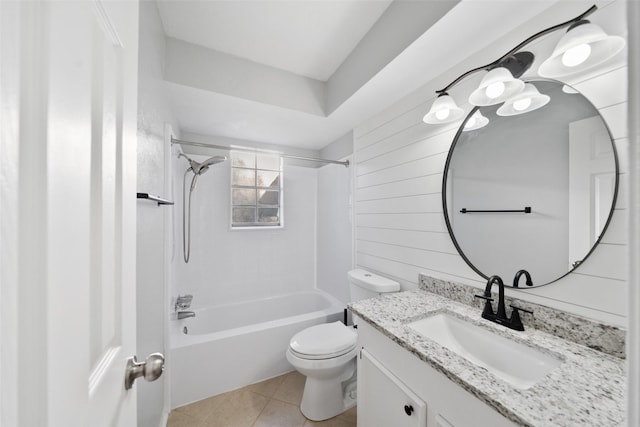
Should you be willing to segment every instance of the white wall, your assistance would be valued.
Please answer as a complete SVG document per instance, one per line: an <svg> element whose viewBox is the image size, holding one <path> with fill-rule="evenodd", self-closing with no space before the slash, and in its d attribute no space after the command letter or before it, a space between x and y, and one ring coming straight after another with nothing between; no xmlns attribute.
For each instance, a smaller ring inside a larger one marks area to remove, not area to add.
<svg viewBox="0 0 640 427"><path fill-rule="evenodd" d="M138 162L137 191L164 197L164 124L172 122L172 117L165 94L162 71L164 58L164 33L155 2L142 1L140 7L138 137ZM164 249L165 240L164 223L165 215L169 215L172 208L167 206L160 207L155 203L147 201L137 201L137 357L142 360L149 354L155 352L166 352L164 329L165 317L168 305L165 299L165 269L166 263ZM162 425L165 390L167 376L163 375L155 382L138 381L136 387L138 394L138 427L156 427Z"/></svg>
<svg viewBox="0 0 640 427"><path fill-rule="evenodd" d="M182 236L182 185L184 172L189 164L182 158L178 159L174 152L173 161L173 196L176 202L175 211L173 257L173 283L171 294L174 298L179 294L194 294L193 307L224 304L315 288L315 257L316 203L318 179L317 169L289 165L285 160L283 176L284 228L270 229L230 230L230 161L215 165L200 177L192 197L191 234L191 258L187 265L183 259ZM203 160L207 157L193 155L194 160ZM229 155L225 152L217 153L212 151L210 155L218 154ZM187 178L189 185L191 178L190 172Z"/></svg>
<svg viewBox="0 0 640 427"><path fill-rule="evenodd" d="M421 122L433 99L433 92L420 89L354 130L356 170L356 265L400 279L404 289L416 287L419 273L482 287L485 282L466 265L455 249L448 235L443 218L441 202L441 183L447 153L456 131L456 126L429 126ZM584 77L569 82L591 100L603 116L613 135L621 165L620 190L612 222L603 240L591 257L573 273L551 285L521 292L518 297L617 325L625 325L627 312L626 301L627 291L626 244L628 146L626 116L627 94L626 62L604 74ZM604 22L607 31L625 33L625 3L619 0L597 11L592 17L595 22ZM461 92L471 88L471 84L464 83L455 89ZM439 79L451 81L457 76L451 75ZM477 66L478 62L470 61L467 69ZM481 64L495 58L479 58ZM513 46L521 40L512 40Z"/></svg>
<svg viewBox="0 0 640 427"><path fill-rule="evenodd" d="M347 168L341 165L328 165L318 169L318 187L317 242L317 287L331 294L346 304L349 300L349 285L346 273L352 268L352 234L353 230L352 217L352 168Z"/></svg>

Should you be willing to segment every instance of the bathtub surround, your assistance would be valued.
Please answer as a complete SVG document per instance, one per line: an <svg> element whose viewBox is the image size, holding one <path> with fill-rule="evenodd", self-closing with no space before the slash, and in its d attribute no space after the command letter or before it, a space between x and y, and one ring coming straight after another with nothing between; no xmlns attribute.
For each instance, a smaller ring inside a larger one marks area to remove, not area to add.
<svg viewBox="0 0 640 427"><path fill-rule="evenodd" d="M174 222L172 260L173 276L170 292L172 296L188 293L194 295L194 307L225 304L316 288L325 290L346 304L346 273L351 267L351 167L285 159L283 170L283 226L279 228L249 229L230 229L230 163L219 164L200 178L192 199L192 258L187 266L181 259L178 243L182 241L182 181L187 162L177 158L178 146L174 146L172 159L173 175ZM183 139L222 146L234 145L253 148L278 151L297 156L322 157L321 152L220 137L211 137L194 134L185 134ZM337 159L346 160L352 151L352 140L350 134L331 144L331 155L348 155ZM189 150L203 155L188 154L199 161L214 155L228 155L228 151L188 147ZM343 278L344 289L333 282L334 274Z"/></svg>
<svg viewBox="0 0 640 427"><path fill-rule="evenodd" d="M611 325L607 325L563 311L533 303L521 299L505 296L505 304L508 308L510 304L533 312L533 315L521 311L521 319L526 329L532 327L538 330L620 358L625 358L625 337L626 331ZM425 275L419 276L420 289L436 294L460 303L476 308L480 314L484 305L484 301L474 297L482 292L476 287L450 281L445 281ZM497 302L497 291L494 286L493 298Z"/></svg>
<svg viewBox="0 0 640 427"><path fill-rule="evenodd" d="M481 318L480 309L456 302L450 299L419 289L394 294L349 304L352 311L363 319L363 327L377 331L411 353L405 361L418 370L418 363L424 362L516 424L529 427L556 426L572 427L576 426L611 427L622 425L625 419L625 365L623 360L559 338L532 328L522 332L514 331ZM519 389L495 377L486 370L413 331L406 324L443 311L510 339L560 358L562 363L529 389ZM406 384L411 388L415 388L417 384Z"/></svg>
<svg viewBox="0 0 640 427"><path fill-rule="evenodd" d="M315 231L316 215L317 169L285 165L283 172L283 227L258 229L230 229L230 162L221 163L199 178L198 187L192 198L191 258L188 265L183 262L179 245L174 246L172 295L193 294L193 308L233 303L312 289L315 285ZM174 161L174 196L176 200L174 232L176 242L182 242L182 176L184 172L184 159ZM197 161L205 157L193 156Z"/></svg>
<svg viewBox="0 0 640 427"><path fill-rule="evenodd" d="M345 305L349 300L349 286L346 273L352 268L353 259L352 180L353 168L348 168L338 165L328 165L318 169L317 222L316 238L317 242L317 259L316 272L317 288L325 291L336 297Z"/></svg>

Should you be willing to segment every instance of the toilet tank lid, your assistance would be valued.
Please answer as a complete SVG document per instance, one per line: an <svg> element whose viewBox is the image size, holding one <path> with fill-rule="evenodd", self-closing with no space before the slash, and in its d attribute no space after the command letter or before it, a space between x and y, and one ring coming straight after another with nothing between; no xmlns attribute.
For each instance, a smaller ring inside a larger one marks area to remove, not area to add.
<svg viewBox="0 0 640 427"><path fill-rule="evenodd" d="M381 293L392 292L396 292L400 290L400 284L397 282L387 278L362 269L355 269L348 272L349 279L354 284L369 291Z"/></svg>

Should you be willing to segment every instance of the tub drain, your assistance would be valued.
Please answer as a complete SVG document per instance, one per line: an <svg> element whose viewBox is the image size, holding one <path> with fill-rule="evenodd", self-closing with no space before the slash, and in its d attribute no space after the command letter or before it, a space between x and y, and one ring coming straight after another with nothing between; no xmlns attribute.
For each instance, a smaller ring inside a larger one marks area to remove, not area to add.
<svg viewBox="0 0 640 427"><path fill-rule="evenodd" d="M184 326L183 328L183 332L184 334L188 334L188 330L187 326Z"/></svg>

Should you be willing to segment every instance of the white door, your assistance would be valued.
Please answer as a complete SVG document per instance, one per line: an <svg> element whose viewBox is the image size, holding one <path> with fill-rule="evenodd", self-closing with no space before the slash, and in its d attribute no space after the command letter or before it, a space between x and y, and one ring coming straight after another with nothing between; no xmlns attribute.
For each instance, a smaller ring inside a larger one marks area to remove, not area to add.
<svg viewBox="0 0 640 427"><path fill-rule="evenodd" d="M614 154L609 135L599 116L589 118L573 122L569 126L569 252L569 268L584 258L601 235L608 218L615 191L615 183L616 175L614 165Z"/></svg>
<svg viewBox="0 0 640 427"><path fill-rule="evenodd" d="M2 138L0 240L2 319L0 342L1 425L5 426L134 426L136 422L135 389L124 390L124 373L127 360L135 352L135 213L138 1L83 1L0 1L1 66L0 85Z"/></svg>

